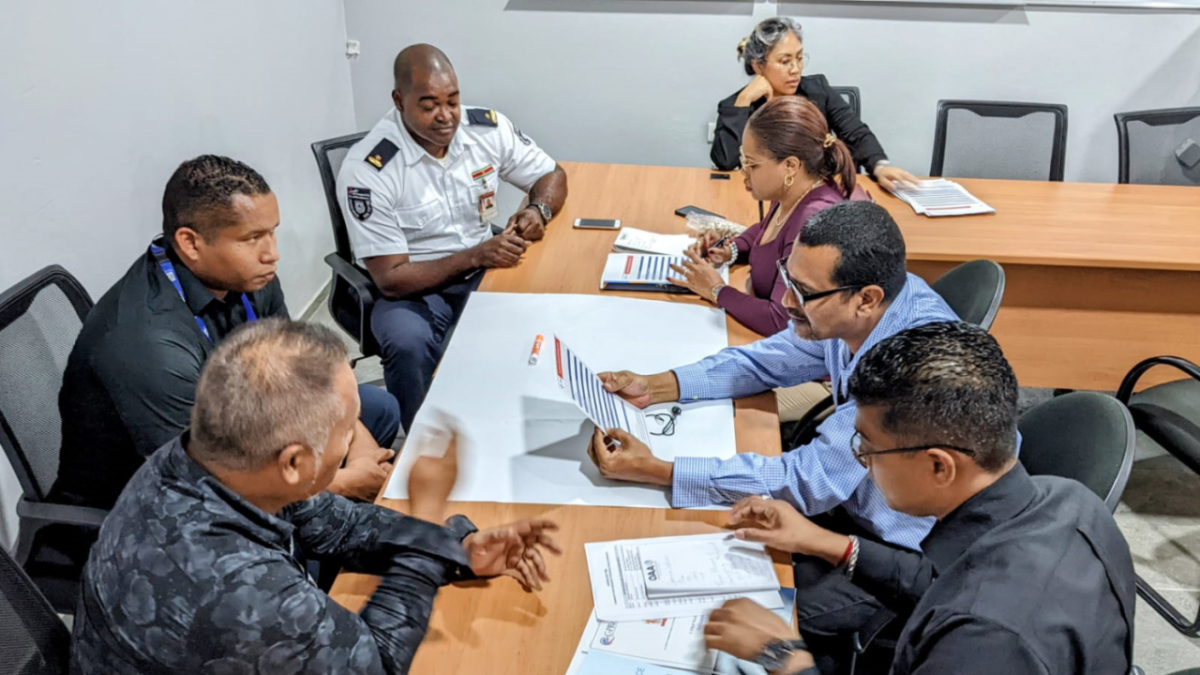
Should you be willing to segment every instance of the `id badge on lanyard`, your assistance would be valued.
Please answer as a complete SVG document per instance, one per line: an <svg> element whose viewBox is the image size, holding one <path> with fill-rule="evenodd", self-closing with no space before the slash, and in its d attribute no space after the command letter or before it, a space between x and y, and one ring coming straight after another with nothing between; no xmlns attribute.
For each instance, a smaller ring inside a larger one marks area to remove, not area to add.
<svg viewBox="0 0 1200 675"><path fill-rule="evenodd" d="M157 244L157 240L150 245L150 251L162 271L186 305L186 297L172 263L166 255L165 249ZM257 316L247 295L242 293L242 302L245 309L248 322L256 322ZM209 342L215 344L207 327L201 318L193 314L194 319L200 331Z"/></svg>

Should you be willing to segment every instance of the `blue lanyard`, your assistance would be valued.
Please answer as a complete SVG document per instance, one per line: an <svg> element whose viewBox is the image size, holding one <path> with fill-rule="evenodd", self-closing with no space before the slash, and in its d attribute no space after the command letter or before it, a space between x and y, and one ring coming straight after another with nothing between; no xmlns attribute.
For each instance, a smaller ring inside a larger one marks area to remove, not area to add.
<svg viewBox="0 0 1200 675"><path fill-rule="evenodd" d="M173 266L171 262L167 257L163 248L152 242L150 246L150 251L164 274L172 284L182 300L186 303L186 297ZM248 322L256 322L257 316L247 295L242 293L242 302L246 312ZM206 325L200 317L193 314L193 318L204 337L211 343L215 344Z"/></svg>

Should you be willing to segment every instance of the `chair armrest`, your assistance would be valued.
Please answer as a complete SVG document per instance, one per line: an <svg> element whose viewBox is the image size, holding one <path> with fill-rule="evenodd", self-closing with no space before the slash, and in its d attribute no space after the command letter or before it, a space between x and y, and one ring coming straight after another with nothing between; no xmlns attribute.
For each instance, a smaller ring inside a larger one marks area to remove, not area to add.
<svg viewBox="0 0 1200 675"><path fill-rule="evenodd" d="M1124 405L1128 405L1138 381L1144 374L1152 368L1159 365L1166 365L1181 371L1195 380L1200 381L1200 366L1180 357L1170 356L1159 356L1146 359L1135 366L1125 377L1116 394L1116 398Z"/></svg>
<svg viewBox="0 0 1200 675"><path fill-rule="evenodd" d="M107 510L89 507L41 502L35 502L23 499L17 504L16 510L19 517L50 523L57 523L75 525L99 527L108 514Z"/></svg>

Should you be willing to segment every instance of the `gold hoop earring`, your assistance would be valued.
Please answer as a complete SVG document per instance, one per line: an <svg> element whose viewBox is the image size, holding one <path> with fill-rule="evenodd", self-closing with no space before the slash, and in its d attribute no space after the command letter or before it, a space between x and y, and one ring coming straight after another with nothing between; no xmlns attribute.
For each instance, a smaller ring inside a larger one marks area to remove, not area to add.
<svg viewBox="0 0 1200 675"><path fill-rule="evenodd" d="M789 175L784 178L784 185L789 188L793 186L795 179L794 175Z"/></svg>

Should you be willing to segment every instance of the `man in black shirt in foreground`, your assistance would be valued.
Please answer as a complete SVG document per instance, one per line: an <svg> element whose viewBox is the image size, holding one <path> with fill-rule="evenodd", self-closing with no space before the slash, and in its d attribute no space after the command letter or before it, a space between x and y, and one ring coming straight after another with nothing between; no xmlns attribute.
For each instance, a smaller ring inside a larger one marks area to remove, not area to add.
<svg viewBox="0 0 1200 675"><path fill-rule="evenodd" d="M762 542L779 550L822 558L899 615L910 617L900 635L892 675L947 673L1124 675L1130 671L1133 639L1134 574L1127 544L1101 500L1078 482L1050 477L1030 477L1016 459L1017 382L993 337L964 323L935 323L901 332L868 351L850 381L849 392L859 405L853 449L894 509L911 515L936 517L938 522L922 544L922 554L889 548L819 528L784 502L753 497L736 504L730 516L739 538ZM833 664L814 663L793 630L765 609L747 600L734 600L712 614L706 632L709 646L759 661L775 675L823 672Z"/></svg>

